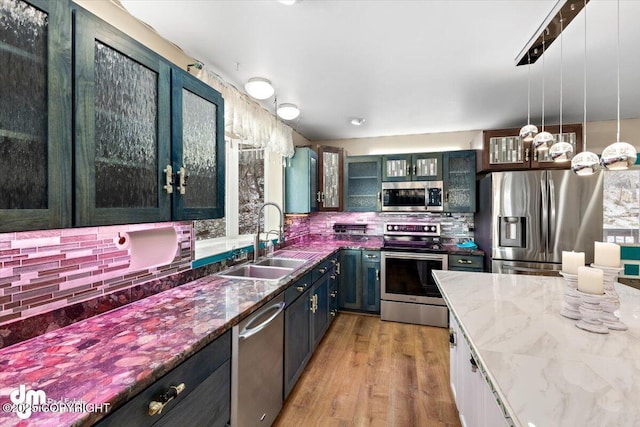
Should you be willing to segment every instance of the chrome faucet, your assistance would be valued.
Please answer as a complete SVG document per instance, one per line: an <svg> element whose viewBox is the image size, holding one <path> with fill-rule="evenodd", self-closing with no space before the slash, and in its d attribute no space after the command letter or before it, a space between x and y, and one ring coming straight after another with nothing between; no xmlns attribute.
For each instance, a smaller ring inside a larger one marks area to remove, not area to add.
<svg viewBox="0 0 640 427"><path fill-rule="evenodd" d="M260 237L260 215L265 206L271 205L275 207L279 211L280 217L280 222L278 230L278 243L282 243L282 237L284 221L284 215L282 210L278 204L271 202L266 202L261 205L258 209L258 213L256 225L256 235L254 241L254 261L257 261L259 257Z"/></svg>

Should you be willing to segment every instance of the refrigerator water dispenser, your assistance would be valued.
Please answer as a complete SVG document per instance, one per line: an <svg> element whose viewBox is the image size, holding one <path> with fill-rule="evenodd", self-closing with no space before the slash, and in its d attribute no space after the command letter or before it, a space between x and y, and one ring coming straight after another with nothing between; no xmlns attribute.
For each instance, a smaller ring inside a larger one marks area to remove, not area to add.
<svg viewBox="0 0 640 427"><path fill-rule="evenodd" d="M526 217L508 217L499 217L499 246L504 247L515 247L522 248L526 247L526 238L525 234L526 226Z"/></svg>

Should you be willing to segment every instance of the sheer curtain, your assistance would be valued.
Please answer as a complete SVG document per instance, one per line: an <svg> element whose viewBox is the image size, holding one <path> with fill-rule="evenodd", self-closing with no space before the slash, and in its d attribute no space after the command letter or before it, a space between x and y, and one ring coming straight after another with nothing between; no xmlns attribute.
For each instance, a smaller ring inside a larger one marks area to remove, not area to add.
<svg viewBox="0 0 640 427"><path fill-rule="evenodd" d="M279 154L284 157L292 157L294 153L292 128L283 123L257 103L231 85L225 82L215 73L210 70L204 68L197 71L196 77L213 87L221 93L225 103L225 134L232 139Z"/></svg>

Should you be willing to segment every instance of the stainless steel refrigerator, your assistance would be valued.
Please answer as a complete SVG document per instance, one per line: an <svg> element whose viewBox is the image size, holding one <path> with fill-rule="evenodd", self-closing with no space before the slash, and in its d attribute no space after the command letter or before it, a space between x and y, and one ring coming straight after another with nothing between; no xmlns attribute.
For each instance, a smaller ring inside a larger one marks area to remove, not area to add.
<svg viewBox="0 0 640 427"><path fill-rule="evenodd" d="M557 275L562 263L562 251L576 251L585 252L585 261L589 264L593 261L594 241L601 241L603 236L603 208L602 204L603 188L603 174L587 177L579 177L567 170L547 170L539 171L496 172L488 175L479 181L479 210L475 218L476 244L485 252L486 270L499 273Z"/></svg>

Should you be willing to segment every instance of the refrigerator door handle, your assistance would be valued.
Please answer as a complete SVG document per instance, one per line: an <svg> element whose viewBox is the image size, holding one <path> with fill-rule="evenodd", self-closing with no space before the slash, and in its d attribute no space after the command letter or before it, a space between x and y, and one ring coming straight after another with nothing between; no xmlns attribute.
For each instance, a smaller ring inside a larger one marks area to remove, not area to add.
<svg viewBox="0 0 640 427"><path fill-rule="evenodd" d="M541 185L540 190L541 188L541 246L542 250L546 253L547 249L548 235L548 226L549 222L548 213L548 203L547 184L545 179L541 179L540 183Z"/></svg>
<svg viewBox="0 0 640 427"><path fill-rule="evenodd" d="M548 255L551 255L555 244L556 218L555 188L554 182L551 176L549 176L549 209L550 215L548 224L549 236L549 244L547 250Z"/></svg>

